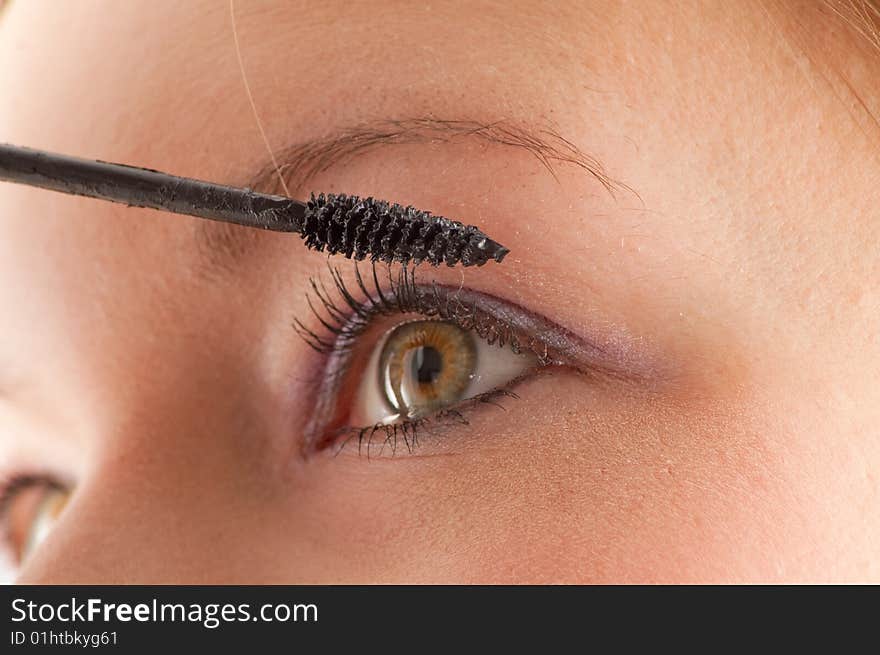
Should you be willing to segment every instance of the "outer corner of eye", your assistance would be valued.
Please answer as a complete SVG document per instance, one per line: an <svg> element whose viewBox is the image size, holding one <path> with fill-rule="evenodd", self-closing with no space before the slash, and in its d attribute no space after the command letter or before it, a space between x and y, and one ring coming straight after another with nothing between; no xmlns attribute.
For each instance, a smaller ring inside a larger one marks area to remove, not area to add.
<svg viewBox="0 0 880 655"><path fill-rule="evenodd" d="M537 357L529 353L518 353L509 348L490 343L471 330L464 329L451 321L428 319L408 321L391 328L376 344L363 371L352 405L350 423L355 426L386 424L422 418L463 401L504 386L537 365Z"/></svg>

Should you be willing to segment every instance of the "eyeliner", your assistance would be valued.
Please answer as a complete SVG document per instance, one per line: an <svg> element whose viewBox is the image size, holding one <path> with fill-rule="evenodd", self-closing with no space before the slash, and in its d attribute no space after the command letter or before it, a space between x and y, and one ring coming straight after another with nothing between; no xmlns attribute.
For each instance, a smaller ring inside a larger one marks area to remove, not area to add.
<svg viewBox="0 0 880 655"><path fill-rule="evenodd" d="M176 176L146 168L74 157L8 144L0 144L0 180L65 193L278 232L299 233L308 248L359 260L369 257L372 261L480 266L492 259L499 263L509 251L477 228L414 208L374 199L342 194L314 194L305 202L281 196L258 193L252 190Z"/></svg>

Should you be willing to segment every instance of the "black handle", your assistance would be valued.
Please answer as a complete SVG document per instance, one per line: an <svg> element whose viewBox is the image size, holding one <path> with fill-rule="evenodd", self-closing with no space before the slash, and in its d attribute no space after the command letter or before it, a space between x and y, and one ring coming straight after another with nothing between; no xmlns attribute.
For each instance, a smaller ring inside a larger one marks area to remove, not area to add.
<svg viewBox="0 0 880 655"><path fill-rule="evenodd" d="M64 193L106 200L131 206L151 208L181 214L282 232L300 232L306 205L288 198L258 193L245 189L175 176L149 169L72 157L8 144L0 144L0 180L18 183Z"/></svg>

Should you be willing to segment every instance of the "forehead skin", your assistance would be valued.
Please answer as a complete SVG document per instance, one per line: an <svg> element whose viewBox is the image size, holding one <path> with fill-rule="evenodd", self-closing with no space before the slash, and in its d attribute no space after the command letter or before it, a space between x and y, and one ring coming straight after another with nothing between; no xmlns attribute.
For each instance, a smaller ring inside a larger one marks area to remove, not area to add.
<svg viewBox="0 0 880 655"><path fill-rule="evenodd" d="M504 264L473 271L437 271L437 278L500 295L589 337L629 343L633 364L652 372L650 385L592 385L565 373L530 381L506 414L478 415L450 455L375 462L346 458L291 463L289 451L308 415L304 378L315 357L289 330L291 316L303 314L307 276L322 272L325 258L277 235L248 235L175 217L19 188L0 186L0 358L7 397L0 401L0 458L53 468L80 481L76 497L23 579L58 582L679 581L880 580L878 494L880 391L879 240L876 135L866 135L840 98L824 89L765 12L709 3L324 3L235 3L241 57L269 143L277 150L362 123L423 117L508 124L556 132L599 161L619 186L613 196L581 169L556 162L553 176L529 153L469 139L385 147L323 171L298 189L348 192L394 199L477 224L513 251ZM247 183L268 157L243 85L226 2L28 2L7 6L0 28L0 111L5 141L236 184ZM237 257L219 264L215 247L224 240L245 244Z"/></svg>

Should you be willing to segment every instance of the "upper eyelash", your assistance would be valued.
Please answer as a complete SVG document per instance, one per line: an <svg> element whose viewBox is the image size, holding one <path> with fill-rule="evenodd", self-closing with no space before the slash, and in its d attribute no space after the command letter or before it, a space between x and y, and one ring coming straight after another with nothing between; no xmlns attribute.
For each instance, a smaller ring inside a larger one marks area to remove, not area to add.
<svg viewBox="0 0 880 655"><path fill-rule="evenodd" d="M359 301L352 294L339 269L329 266L331 277L339 299L348 308L347 313L330 294L325 285L314 277L310 278L312 294L306 294L307 303L312 313L329 334L332 341L326 339L295 318L292 324L295 330L313 349L325 354L347 352L376 316L403 313L417 313L429 318L435 317L453 322L463 329L472 331L490 344L507 345L516 354L528 350L535 355L542 366L554 363L554 359L546 343L530 337L524 340L510 325L478 308L475 301L470 306L460 301L459 292L450 292L433 282L427 288L416 283L414 268L403 265L395 278L389 265L387 272L388 285L384 291L377 272L377 264L371 264L371 278L365 281L356 262L354 268L355 283L365 300ZM314 305L312 295L319 301L324 310L324 314Z"/></svg>

